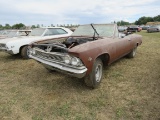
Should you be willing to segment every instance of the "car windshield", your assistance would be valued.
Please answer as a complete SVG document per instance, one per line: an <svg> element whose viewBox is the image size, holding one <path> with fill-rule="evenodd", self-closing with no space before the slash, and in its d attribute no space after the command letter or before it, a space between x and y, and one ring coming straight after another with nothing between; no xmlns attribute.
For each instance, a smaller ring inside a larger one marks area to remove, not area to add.
<svg viewBox="0 0 160 120"><path fill-rule="evenodd" d="M157 28L159 26L157 25L153 25L149 28Z"/></svg>
<svg viewBox="0 0 160 120"><path fill-rule="evenodd" d="M48 28L48 29L44 36L57 35L63 34L67 34L68 33L64 30L60 28Z"/></svg>
<svg viewBox="0 0 160 120"><path fill-rule="evenodd" d="M117 28L123 29L125 27L120 26Z"/></svg>
<svg viewBox="0 0 160 120"><path fill-rule="evenodd" d="M115 25L113 24L93 24L93 26L96 30L100 37L101 36L108 37L112 37L114 34ZM73 36L94 36L94 32L96 36L97 36L97 35L91 25L90 24L88 25L82 25L77 28L72 35Z"/></svg>
<svg viewBox="0 0 160 120"><path fill-rule="evenodd" d="M41 36L44 32L46 29L44 28L35 28L37 29L33 29L29 36Z"/></svg>
<svg viewBox="0 0 160 120"><path fill-rule="evenodd" d="M9 37L15 37L17 35L17 31L11 31L6 35Z"/></svg>
<svg viewBox="0 0 160 120"><path fill-rule="evenodd" d="M130 28L137 28L139 26L130 26Z"/></svg>
<svg viewBox="0 0 160 120"><path fill-rule="evenodd" d="M2 35L3 31L0 31L0 35Z"/></svg>
<svg viewBox="0 0 160 120"><path fill-rule="evenodd" d="M1 35L6 35L10 32L5 30L3 31L2 31Z"/></svg>

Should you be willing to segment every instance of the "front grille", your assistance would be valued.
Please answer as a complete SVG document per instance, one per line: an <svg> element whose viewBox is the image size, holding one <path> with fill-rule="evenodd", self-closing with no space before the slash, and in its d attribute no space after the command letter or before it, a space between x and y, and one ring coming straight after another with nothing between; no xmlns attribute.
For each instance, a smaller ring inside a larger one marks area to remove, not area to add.
<svg viewBox="0 0 160 120"><path fill-rule="evenodd" d="M0 47L6 47L6 45L4 44L0 44Z"/></svg>
<svg viewBox="0 0 160 120"><path fill-rule="evenodd" d="M63 62L63 55L59 55L55 53L56 54L52 53L45 52L35 49L35 54L32 54L33 56L43 59L51 61L54 61Z"/></svg>

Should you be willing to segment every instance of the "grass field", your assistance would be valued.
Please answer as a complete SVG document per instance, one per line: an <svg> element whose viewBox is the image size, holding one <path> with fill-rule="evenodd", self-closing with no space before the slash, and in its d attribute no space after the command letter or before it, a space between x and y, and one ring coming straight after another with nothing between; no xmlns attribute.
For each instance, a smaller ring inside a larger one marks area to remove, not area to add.
<svg viewBox="0 0 160 120"><path fill-rule="evenodd" d="M147 33L143 31L137 34L143 35L143 43L137 50L137 54L135 58L131 59L123 58L119 60L104 70L104 77L101 84L99 88L94 90L88 89L82 81L76 78L65 75L58 73L50 73L41 65L33 60L25 60L21 59L18 55L12 56L6 53L0 52L0 120L160 120L160 33Z"/></svg>

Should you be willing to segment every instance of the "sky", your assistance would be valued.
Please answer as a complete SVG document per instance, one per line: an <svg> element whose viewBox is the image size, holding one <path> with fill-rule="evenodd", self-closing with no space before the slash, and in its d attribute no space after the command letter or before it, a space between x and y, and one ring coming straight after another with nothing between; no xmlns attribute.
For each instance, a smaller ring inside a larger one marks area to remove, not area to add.
<svg viewBox="0 0 160 120"><path fill-rule="evenodd" d="M22 23L29 26L30 25L38 25L36 24L47 26L60 24L64 25L65 24L80 24L101 23L111 23L111 22L123 20L131 23L134 22L143 16L149 17L153 17L159 15L160 15L160 0L0 0L0 24L4 25L7 23L11 25L19 23Z"/></svg>

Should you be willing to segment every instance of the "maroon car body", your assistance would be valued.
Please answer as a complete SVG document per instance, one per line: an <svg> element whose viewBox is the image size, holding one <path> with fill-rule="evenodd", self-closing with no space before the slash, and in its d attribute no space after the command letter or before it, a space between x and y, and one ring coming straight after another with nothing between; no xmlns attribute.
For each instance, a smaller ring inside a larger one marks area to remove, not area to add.
<svg viewBox="0 0 160 120"><path fill-rule="evenodd" d="M102 78L103 72L103 67L104 67L112 63L118 59L122 57L127 55L127 56L132 58L135 56L136 52L136 48L142 43L142 39L141 35L133 34L131 34L127 36L122 35L118 32L117 25L115 24L97 24L91 25L93 24L89 25L83 25L79 26L71 36L65 40L60 38L56 40L48 40L41 42L34 43L31 45L30 54L29 56L39 62L43 64L47 69L59 71L79 78L83 78L85 79L85 83L89 86L95 88L100 84Z"/></svg>

